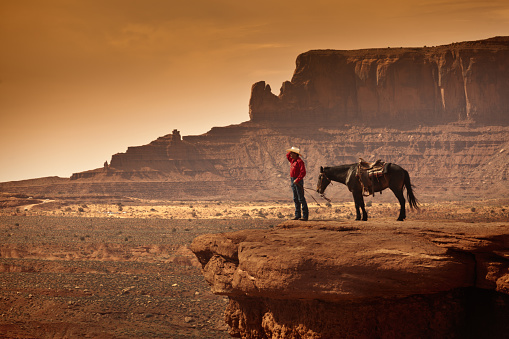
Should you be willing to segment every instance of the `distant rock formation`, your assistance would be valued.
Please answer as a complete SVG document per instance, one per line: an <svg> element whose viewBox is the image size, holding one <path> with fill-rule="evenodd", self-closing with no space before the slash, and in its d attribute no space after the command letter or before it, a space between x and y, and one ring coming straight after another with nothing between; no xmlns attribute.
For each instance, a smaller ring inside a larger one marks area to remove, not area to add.
<svg viewBox="0 0 509 339"><path fill-rule="evenodd" d="M490 39L435 47L370 49L345 51L333 50L319 50L306 52L298 56L292 80L283 83L279 96L272 94L270 86L261 81L253 85L250 102L250 117L252 121L278 123L298 122L328 124L362 124L370 126L416 125L440 124L465 120L489 124L509 124L509 37L497 37Z"/></svg>
<svg viewBox="0 0 509 339"><path fill-rule="evenodd" d="M192 242L191 249L202 264L204 277L211 286L213 293L229 297L230 302L224 314L232 336L246 338L452 338L478 337L495 338L508 334L509 324L506 317L509 311L509 264L507 258L509 247L508 224L474 224L455 222L444 224L426 221L407 223L403 229L392 223L354 224L350 222L298 222L288 221L271 230L247 230L230 233L201 235Z"/></svg>
<svg viewBox="0 0 509 339"><path fill-rule="evenodd" d="M125 153L118 153L112 156L110 168L125 171L140 170L144 169L156 171L171 172L200 171L211 170L211 166L209 166L200 154L201 152L192 144L182 140L179 130L174 129L172 134L161 137L147 145L135 147L129 147Z"/></svg>
<svg viewBox="0 0 509 339"><path fill-rule="evenodd" d="M51 180L19 182L0 184L1 190L32 195L94 197L107 195L153 199L220 199L279 200L288 198L288 164L283 151L290 146L301 147L307 168L306 187L312 187L316 182L319 167L353 163L360 157L369 161L379 159L397 164L408 170L421 199L483 199L506 195L509 185L507 165L509 154L509 37L499 37L481 41L460 43L437 47L374 49L351 51L310 51L299 56L292 80L284 83L279 96L272 94L270 86L261 81L253 85L250 103L250 120L237 125L214 127L203 135L183 136L176 130L145 145L126 148L126 152L117 153L101 167L73 174L68 182ZM335 200L350 199L349 190L331 188Z"/></svg>
<svg viewBox="0 0 509 339"><path fill-rule="evenodd" d="M71 176L71 180L96 178L101 177L107 177L120 179L149 180L163 180L167 177L169 173L173 173L177 178L186 175L196 174L205 172L210 173L215 173L214 167L208 159L203 156L203 151L198 148L192 143L183 141L179 131L175 129L171 134L159 138L146 145L133 147L129 147L125 153L118 153L113 155L110 164L105 163L103 168L79 173L75 173Z"/></svg>
<svg viewBox="0 0 509 339"><path fill-rule="evenodd" d="M288 164L283 150L292 145L298 145L303 152L307 168L306 187L311 189L315 185L320 166L331 166L356 162L359 157L371 160L381 159L398 164L409 171L413 185L417 186L416 193L419 199L477 199L503 196L509 188L509 169L506 165L509 160L509 127L495 126L444 125L403 130L352 126L344 128L312 128L308 126L281 128L248 122L238 125L214 128L206 134L195 136L175 137L176 133L161 137L147 145L129 148L125 153L114 154L110 164L97 169L73 174L70 184L65 190L61 185L46 189L35 184L35 189L50 192L54 197L55 191L83 195L107 194L152 199L234 199L279 200L288 198ZM333 186L325 193L335 201L350 200L350 193L346 187ZM376 201L395 201L392 194L376 195ZM20 188L19 193L33 194L43 194ZM14 183L5 186L15 187Z"/></svg>

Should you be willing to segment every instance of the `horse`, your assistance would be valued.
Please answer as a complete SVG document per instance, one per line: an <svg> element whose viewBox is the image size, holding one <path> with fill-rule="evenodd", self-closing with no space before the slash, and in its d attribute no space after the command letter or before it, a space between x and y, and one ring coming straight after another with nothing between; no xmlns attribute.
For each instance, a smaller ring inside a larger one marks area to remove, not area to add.
<svg viewBox="0 0 509 339"><path fill-rule="evenodd" d="M333 181L339 182L347 186L354 198L356 213L356 220L361 220L361 215L360 210L362 210L362 220L365 221L369 218L365 208L364 199L364 187L358 175L359 167L358 163L328 167L320 167L320 172L317 185L317 192L323 196L325 190L329 184ZM419 209L418 202L414 194L410 180L409 173L404 169L398 165L391 163L386 163L383 176L381 180L373 179L370 193L380 192L389 187L400 203L400 212L397 220L402 221L406 218L404 190L406 187L408 202L411 209Z"/></svg>

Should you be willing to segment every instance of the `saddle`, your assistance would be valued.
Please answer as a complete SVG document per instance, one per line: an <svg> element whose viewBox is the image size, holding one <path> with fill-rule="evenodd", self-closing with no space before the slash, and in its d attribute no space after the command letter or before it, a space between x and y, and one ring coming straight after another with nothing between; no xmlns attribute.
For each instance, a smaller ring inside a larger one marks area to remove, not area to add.
<svg viewBox="0 0 509 339"><path fill-rule="evenodd" d="M380 160L382 159L379 159L374 162L368 162L361 158L359 158L359 164L360 168L367 170L370 170L376 168L383 168L383 165L386 163Z"/></svg>
<svg viewBox="0 0 509 339"><path fill-rule="evenodd" d="M374 195L375 188L374 185L375 181L380 183L384 178L384 174L387 173L387 167L385 162L379 159L374 162L368 162L361 158L359 158L356 177L357 177L361 185L363 194L365 196Z"/></svg>

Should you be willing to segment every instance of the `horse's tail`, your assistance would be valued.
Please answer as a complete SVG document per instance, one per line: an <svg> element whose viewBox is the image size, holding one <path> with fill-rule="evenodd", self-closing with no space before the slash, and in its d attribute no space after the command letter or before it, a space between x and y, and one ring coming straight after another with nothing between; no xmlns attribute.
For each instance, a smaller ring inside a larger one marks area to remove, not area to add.
<svg viewBox="0 0 509 339"><path fill-rule="evenodd" d="M419 205L419 203L414 194L410 180L410 177L408 171L404 170L404 186L406 187L407 193L407 199L409 204L411 208L419 209L418 203Z"/></svg>

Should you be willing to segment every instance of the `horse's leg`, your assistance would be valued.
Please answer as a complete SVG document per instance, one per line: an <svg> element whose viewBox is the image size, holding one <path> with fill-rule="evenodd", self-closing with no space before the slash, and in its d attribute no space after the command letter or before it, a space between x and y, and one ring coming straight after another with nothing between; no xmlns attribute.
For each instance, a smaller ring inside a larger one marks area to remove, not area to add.
<svg viewBox="0 0 509 339"><path fill-rule="evenodd" d="M354 198L356 211L356 220L361 220L361 215L360 210L362 210L362 219L363 221L367 221L368 216L366 211L363 197L362 190L358 190L360 191L353 191L352 193Z"/></svg>
<svg viewBox="0 0 509 339"><path fill-rule="evenodd" d="M397 198L400 204L400 211L399 216L397 220L399 221L403 221L406 217L405 204L405 200L404 196L403 191L402 189L395 189L391 188L391 189Z"/></svg>
<svg viewBox="0 0 509 339"><path fill-rule="evenodd" d="M352 193L353 195L355 205L356 215L356 219L354 220L361 220L360 205L355 193L355 191Z"/></svg>

